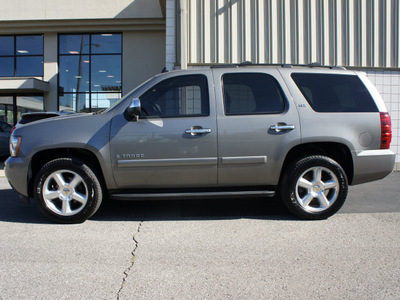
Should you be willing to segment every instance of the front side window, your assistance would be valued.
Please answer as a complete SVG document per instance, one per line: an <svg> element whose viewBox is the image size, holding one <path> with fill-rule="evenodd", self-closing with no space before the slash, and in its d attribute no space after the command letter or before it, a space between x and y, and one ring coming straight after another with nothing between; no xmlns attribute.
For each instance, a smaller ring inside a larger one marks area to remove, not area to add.
<svg viewBox="0 0 400 300"><path fill-rule="evenodd" d="M85 34L63 35L59 35L59 102L60 110L65 109L71 109L81 112L90 112L110 107L116 101L121 97L122 83L122 34Z"/></svg>
<svg viewBox="0 0 400 300"><path fill-rule="evenodd" d="M314 111L319 112L376 112L378 111L374 101L367 89L358 76L354 75L322 74L304 73L293 73L291 76L303 95Z"/></svg>
<svg viewBox="0 0 400 300"><path fill-rule="evenodd" d="M282 91L277 81L272 76L262 73L229 73L222 76L225 113L227 115L241 115L264 114L277 114L283 112L285 108L285 99Z"/></svg>
<svg viewBox="0 0 400 300"><path fill-rule="evenodd" d="M183 117L188 116L192 117L197 116L209 116L209 99L207 77L203 75L186 75L184 76L179 76L167 79L157 84L140 97L143 118L160 117L164 118L171 117Z"/></svg>
<svg viewBox="0 0 400 300"><path fill-rule="evenodd" d="M28 35L26 36L0 36L0 77L43 77L43 35Z"/></svg>

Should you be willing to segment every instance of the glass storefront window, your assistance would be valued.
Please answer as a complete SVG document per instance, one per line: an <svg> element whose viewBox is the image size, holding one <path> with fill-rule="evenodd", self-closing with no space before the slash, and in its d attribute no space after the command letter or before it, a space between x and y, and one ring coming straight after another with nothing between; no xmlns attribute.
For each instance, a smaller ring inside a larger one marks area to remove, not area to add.
<svg viewBox="0 0 400 300"><path fill-rule="evenodd" d="M12 124L13 124L13 97L5 96L0 96L0 120L7 123Z"/></svg>
<svg viewBox="0 0 400 300"><path fill-rule="evenodd" d="M14 76L14 67L15 69L14 62L14 58L12 57L0 57L0 77L10 77Z"/></svg>
<svg viewBox="0 0 400 300"><path fill-rule="evenodd" d="M92 53L95 54L107 54L107 53L111 54L113 53L118 54L122 52L121 47L121 36L118 34L95 34L93 35L92 36Z"/></svg>
<svg viewBox="0 0 400 300"><path fill-rule="evenodd" d="M39 111L44 111L44 96L0 96L0 120L1 120L10 124L16 124L20 120L23 113Z"/></svg>
<svg viewBox="0 0 400 300"><path fill-rule="evenodd" d="M71 109L81 112L81 111L90 112L109 107L114 102L121 97L122 65L122 34L83 34L59 35L59 109Z"/></svg>
<svg viewBox="0 0 400 300"><path fill-rule="evenodd" d="M12 36L0 36L0 56L13 56L14 54L14 37Z"/></svg>
<svg viewBox="0 0 400 300"><path fill-rule="evenodd" d="M36 57L17 57L16 60L16 76L18 77L39 76L43 76L43 57L38 57L34 56Z"/></svg>
<svg viewBox="0 0 400 300"><path fill-rule="evenodd" d="M43 35L28 35L26 36L0 36L0 77L25 77L34 76L43 77Z"/></svg>
<svg viewBox="0 0 400 300"><path fill-rule="evenodd" d="M37 55L42 56L43 54L43 36L16 36L16 53L19 57L20 55L24 56L28 56Z"/></svg>
<svg viewBox="0 0 400 300"><path fill-rule="evenodd" d="M59 69L60 73L59 84L62 88L64 93L89 92L89 56L85 55L77 56L64 56L60 57L59 64Z"/></svg>
<svg viewBox="0 0 400 300"><path fill-rule="evenodd" d="M84 54L89 54L90 50L90 48L89 35L82 35L76 34L78 35L60 35L59 38L59 54L75 55Z"/></svg>
<svg viewBox="0 0 400 300"><path fill-rule="evenodd" d="M89 112L90 110L90 99L89 94L85 93L69 93L59 97L59 110L75 110L81 112Z"/></svg>
<svg viewBox="0 0 400 300"><path fill-rule="evenodd" d="M121 55L96 55L92 56L91 67L92 72L91 81L92 85L91 87L92 91L101 92L121 92Z"/></svg>

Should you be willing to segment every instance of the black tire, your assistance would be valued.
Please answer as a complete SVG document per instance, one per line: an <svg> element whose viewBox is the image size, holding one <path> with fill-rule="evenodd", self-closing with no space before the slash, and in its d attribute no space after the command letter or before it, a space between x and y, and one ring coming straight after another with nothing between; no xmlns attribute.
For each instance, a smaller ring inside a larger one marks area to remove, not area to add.
<svg viewBox="0 0 400 300"><path fill-rule="evenodd" d="M75 158L60 158L51 161L43 166L36 177L34 184L34 197L39 208L44 215L49 219L58 223L81 223L88 219L97 211L101 204L103 195L101 186L98 178L92 168L84 162Z"/></svg>
<svg viewBox="0 0 400 300"><path fill-rule="evenodd" d="M336 213L343 205L348 193L348 184L347 177L342 167L335 161L328 157L316 155L304 158L292 163L286 170L286 174L283 175L280 188L280 197L287 208L295 215L303 219L314 220L326 219Z"/></svg>

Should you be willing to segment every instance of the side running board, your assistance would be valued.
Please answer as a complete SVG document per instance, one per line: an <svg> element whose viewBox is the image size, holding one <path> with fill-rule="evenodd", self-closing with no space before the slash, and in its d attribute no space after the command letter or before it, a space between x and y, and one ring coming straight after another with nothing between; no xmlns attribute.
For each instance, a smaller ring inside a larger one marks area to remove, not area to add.
<svg viewBox="0 0 400 300"><path fill-rule="evenodd" d="M110 194L110 198L116 200L149 200L176 199L205 199L228 198L253 197L272 197L275 195L275 191L259 190L254 190L250 191L227 191L205 192L183 192L179 193L175 192L148 193L122 193Z"/></svg>

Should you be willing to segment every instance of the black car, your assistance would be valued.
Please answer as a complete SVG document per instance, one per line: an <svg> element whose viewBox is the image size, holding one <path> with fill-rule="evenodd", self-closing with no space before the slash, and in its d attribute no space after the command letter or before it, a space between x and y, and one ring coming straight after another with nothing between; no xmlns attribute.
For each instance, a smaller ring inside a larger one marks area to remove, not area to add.
<svg viewBox="0 0 400 300"><path fill-rule="evenodd" d="M14 128L14 129L21 125L29 123L40 120L59 116L73 114L75 113L75 111L63 110L61 111L54 111L48 112L44 111L36 112L30 112L22 114L21 117L20 121L18 122Z"/></svg>
<svg viewBox="0 0 400 300"><path fill-rule="evenodd" d="M9 156L10 152L9 151L9 143L10 135L12 130L12 126L6 122L0 121L0 157Z"/></svg>

